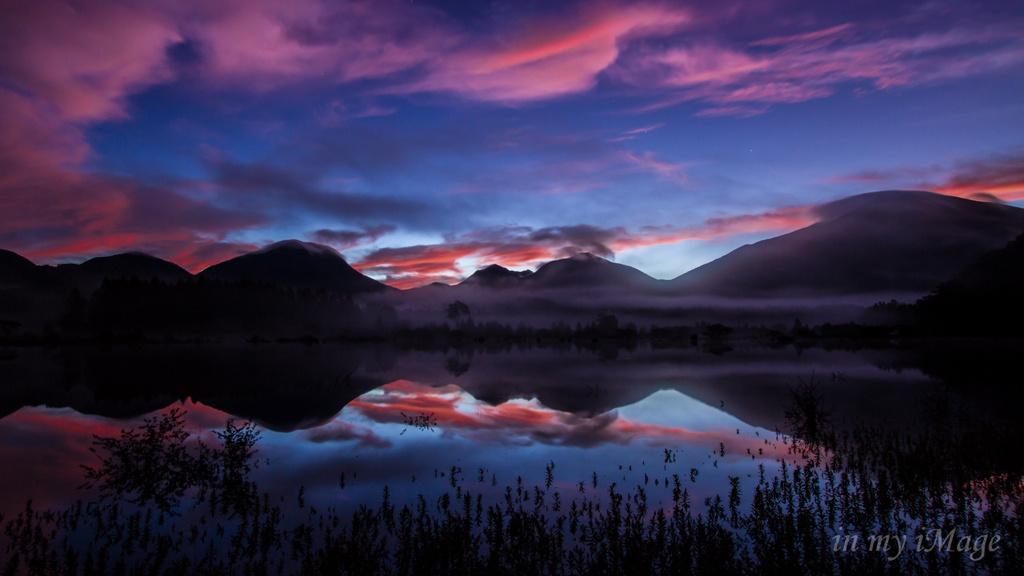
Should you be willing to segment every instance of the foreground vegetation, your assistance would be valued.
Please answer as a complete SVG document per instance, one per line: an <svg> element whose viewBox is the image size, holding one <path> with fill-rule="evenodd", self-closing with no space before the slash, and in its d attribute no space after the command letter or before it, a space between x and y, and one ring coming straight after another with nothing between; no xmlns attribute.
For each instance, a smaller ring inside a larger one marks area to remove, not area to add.
<svg viewBox="0 0 1024 576"><path fill-rule="evenodd" d="M1019 425L974 421L958 415L941 394L931 399L923 422L912 430L865 426L846 431L836 430L812 380L795 388L787 415L789 459L761 469L752 490L733 477L726 493L694 503L685 487L693 478L671 474L672 506L654 509L643 485L628 490L584 480L569 495L559 493L552 462L542 484L506 486L503 498L489 503L451 477L451 490L435 500L421 495L415 502L394 504L385 485L379 506L361 506L350 514L307 504L302 487L292 503L274 502L254 481L259 434L253 425L229 423L210 446L187 433L181 411L172 411L116 438L96 438L97 467L84 469L85 483L98 489L102 499L57 510L37 511L31 505L4 525L5 574L786 574L1016 574L1023 565L1021 512L1024 457L1016 448L1024 437ZM883 550L879 535L907 536L906 550L887 540ZM936 542L935 529L955 536ZM926 550L913 549L919 536ZM847 546L857 536L858 550Z"/></svg>

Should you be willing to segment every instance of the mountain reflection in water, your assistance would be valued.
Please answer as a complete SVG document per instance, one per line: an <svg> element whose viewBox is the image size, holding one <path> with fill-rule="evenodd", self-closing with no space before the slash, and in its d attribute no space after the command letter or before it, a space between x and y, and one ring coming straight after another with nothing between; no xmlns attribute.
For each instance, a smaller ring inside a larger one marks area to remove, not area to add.
<svg viewBox="0 0 1024 576"><path fill-rule="evenodd" d="M356 397L332 420L315 427L289 432L263 431L258 457L269 464L259 471L261 486L286 492L301 483L311 496L335 497L340 473L348 477L344 500L375 502L383 485L390 485L394 494L419 492L442 478L437 472L460 466L465 476L481 476L502 486L522 476L536 483L548 462L557 462L560 478L590 479L596 472L602 486L614 481L627 485L658 477L660 487L668 474L667 449L675 472L697 469L709 486L728 475L750 474L762 457L775 459L779 445L774 432L747 424L725 412L671 390L661 390L636 403L590 417L552 409L535 399L513 399L495 406L479 400L455 384L434 387L401 379ZM147 415L125 421L81 414L67 408L23 408L0 421L5 461L20 463L18 475L4 475L1 486L3 512L16 512L27 498L34 498L38 506L63 505L82 497L80 464L93 465L96 457L88 451L93 435L108 437L141 423ZM232 415L189 400L179 406L186 410L187 429L206 439ZM414 424L418 416L430 426Z"/></svg>
<svg viewBox="0 0 1024 576"><path fill-rule="evenodd" d="M63 408L22 408L0 421L5 457L22 465L17 478L4 477L8 572L17 573L20 561L34 574L45 565L74 573L82 560L84 573L122 572L217 573L287 571L291 573L619 573L639 567L642 573L787 574L798 564L805 573L1013 573L1020 563L1022 461L1019 452L1005 449L1024 440L1020 424L975 419L941 386L920 392L922 426L859 424L841 428L821 393L823 381L813 377L789 389L784 411L786 435L748 424L722 410L672 389L661 389L621 408L588 416L549 407L536 398L517 397L492 405L459 386L397 380L360 394L326 423L290 431L257 430L231 423L229 414L189 400L140 420L116 421ZM960 551L918 543L907 554L834 548L832 539L855 535L866 542L875 535L939 538L947 532ZM80 462L94 467L84 475L94 488L74 489ZM16 511L17 499L39 496ZM829 378L844 384L845 372Z"/></svg>

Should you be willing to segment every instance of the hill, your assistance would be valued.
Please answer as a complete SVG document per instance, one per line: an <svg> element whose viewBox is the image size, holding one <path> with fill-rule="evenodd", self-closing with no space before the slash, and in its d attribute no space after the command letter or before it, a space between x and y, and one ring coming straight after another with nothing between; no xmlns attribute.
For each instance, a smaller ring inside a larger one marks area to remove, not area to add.
<svg viewBox="0 0 1024 576"><path fill-rule="evenodd" d="M925 294L987 252L1000 248L1024 229L1024 210L1008 205L981 202L920 191L886 191L858 195L818 206L814 210L821 221L800 230L743 247L669 281L674 290L686 294L706 294L736 297L806 296L906 292Z"/></svg>
<svg viewBox="0 0 1024 576"><path fill-rule="evenodd" d="M503 288L519 286L524 278L530 276L533 272L529 270L517 271L513 271L496 264L493 264L485 268L478 270L458 284L460 285L490 287L493 288Z"/></svg>
<svg viewBox="0 0 1024 576"><path fill-rule="evenodd" d="M48 283L48 279L45 273L31 261L13 252L5 250L0 250L0 288L15 289L40 287Z"/></svg>
<svg viewBox="0 0 1024 576"><path fill-rule="evenodd" d="M61 264L56 267L55 274L64 283L78 288L84 294L90 293L100 286L105 278L130 278L134 277L144 280L157 279L170 284L193 277L188 271L173 263L143 253L133 252L89 259L81 264Z"/></svg>
<svg viewBox="0 0 1024 576"><path fill-rule="evenodd" d="M586 252L582 252L569 258L552 261L542 266L534 273L524 278L522 284L526 287L535 289L542 288L548 289L567 288L583 289L588 288L612 288L639 291L649 291L659 289L663 283L634 268L613 262Z"/></svg>
<svg viewBox="0 0 1024 576"><path fill-rule="evenodd" d="M272 244L260 250L231 259L203 270L199 275L204 278L231 282L243 280L266 282L285 288L318 290L347 295L381 292L393 289L364 275L354 269L334 249L322 245L294 240L287 240Z"/></svg>

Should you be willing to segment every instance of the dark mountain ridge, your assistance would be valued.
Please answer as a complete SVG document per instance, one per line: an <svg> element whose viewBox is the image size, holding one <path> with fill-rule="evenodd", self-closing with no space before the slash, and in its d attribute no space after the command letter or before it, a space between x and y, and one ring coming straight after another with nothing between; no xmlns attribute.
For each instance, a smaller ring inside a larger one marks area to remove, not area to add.
<svg viewBox="0 0 1024 576"><path fill-rule="evenodd" d="M54 279L50 278L43 267L38 267L31 261L14 252L0 249L0 288L10 289L33 288L39 288L53 284Z"/></svg>
<svg viewBox="0 0 1024 576"><path fill-rule="evenodd" d="M176 264L144 253L131 252L109 256L92 258L80 264L60 264L53 269L53 273L64 283L78 288L84 294L90 293L100 286L105 278L138 278L144 280L157 279L164 282L173 283L191 278L192 274Z"/></svg>
<svg viewBox="0 0 1024 576"><path fill-rule="evenodd" d="M524 278L522 282L525 287L550 289L565 288L611 288L642 291L647 291L661 287L662 282L651 277L639 270L622 264L615 263L587 252L581 252L569 258L552 261L543 265L534 273Z"/></svg>
<svg viewBox="0 0 1024 576"><path fill-rule="evenodd" d="M245 280L269 283L285 288L319 290L347 295L386 292L394 289L362 274L350 266L334 249L322 245L294 240L286 240L212 266L200 272L198 277L231 282Z"/></svg>
<svg viewBox="0 0 1024 576"><path fill-rule="evenodd" d="M492 264L482 269L478 270L458 284L460 285L475 286L482 286L494 288L502 288L519 286L523 279L533 274L530 270L517 271L511 270L497 264Z"/></svg>
<svg viewBox="0 0 1024 576"><path fill-rule="evenodd" d="M741 247L718 259L669 281L674 290L681 294L700 294L737 297L813 296L899 292L926 293L987 252L1000 248L1024 229L1024 210L1008 205L982 202L921 191L886 191L858 195L818 206L813 210L822 220L803 229Z"/></svg>
<svg viewBox="0 0 1024 576"><path fill-rule="evenodd" d="M706 295L744 298L813 297L894 292L925 294L988 252L1000 248L1024 230L1024 210L1011 206L975 201L918 191L888 191L857 195L813 208L821 221L802 229L743 247L669 281L657 280L634 268L584 252L544 264L535 272L509 270L497 264L482 268L456 286L430 286L401 292L409 302L421 297L446 298L471 293L471 288L512 290L511 295L543 291L543 296L607 290L609 294L676 296ZM244 280L273 284L282 288L320 290L339 295L374 294L400 292L359 273L331 247L288 239L206 268L198 277L232 282ZM45 288L57 292L74 285L86 296L102 283L103 278L156 278L171 284L192 276L175 264L142 254L132 253L91 259L79 265L38 266L12 252L0 251L0 289Z"/></svg>

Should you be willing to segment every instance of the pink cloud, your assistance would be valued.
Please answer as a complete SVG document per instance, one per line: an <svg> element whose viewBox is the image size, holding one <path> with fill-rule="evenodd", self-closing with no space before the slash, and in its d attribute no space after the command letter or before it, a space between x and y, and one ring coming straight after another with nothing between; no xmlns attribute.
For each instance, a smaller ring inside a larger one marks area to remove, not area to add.
<svg viewBox="0 0 1024 576"><path fill-rule="evenodd" d="M0 87L0 108L2 115L0 126L0 187L24 184L31 179L31 175L40 176L47 171L67 165L75 165L86 159L90 152L79 129L62 121L57 111L29 97Z"/></svg>
<svg viewBox="0 0 1024 576"><path fill-rule="evenodd" d="M40 0L5 6L0 32L0 71L30 93L44 101L64 119L76 122L89 122L124 116L124 96L140 88L172 79L172 75L165 63L165 50L169 45L182 40L173 19L153 4L139 5L97 2L77 2L73 4L49 0Z"/></svg>
<svg viewBox="0 0 1024 576"><path fill-rule="evenodd" d="M785 45L800 42L809 42L816 41L828 38L833 38L850 31L853 27L851 23L847 23L828 28L807 33L788 36L772 37L751 43L752 46L772 46Z"/></svg>
<svg viewBox="0 0 1024 576"><path fill-rule="evenodd" d="M415 80L392 79L382 92L403 93L432 91L453 92L471 99L506 102L534 101L589 90L599 75L618 59L621 45L637 37L670 33L689 20L685 12L659 4L592 8L559 20L537 20L512 29L499 27L492 40L479 39L452 23L440 11L408 3L302 0L283 4L269 0L122 4L43 0L18 3L5 10L0 29L0 71L30 93L54 106L67 121L93 122L126 116L125 97L152 85L174 80L177 72L167 48L187 42L201 56L194 70L207 85L262 91L300 82L340 83L420 72ZM363 111L373 116L389 112L387 108L370 107Z"/></svg>
<svg viewBox="0 0 1024 576"><path fill-rule="evenodd" d="M930 188L936 192L951 195L986 200L1013 201L1024 200L1024 150L1019 150L1014 153L999 155L986 159L963 162L956 167L943 183Z"/></svg>
<svg viewBox="0 0 1024 576"><path fill-rule="evenodd" d="M87 125L129 117L128 97L155 84L175 81L183 69L170 55L172 47L186 45L199 55L188 67L188 77L207 88L261 91L304 82L335 84L373 78L400 84L399 92L423 90L455 91L468 98L507 101L534 100L589 89L599 73L618 58L620 44L638 36L667 32L686 20L681 12L658 6L594 9L569 23L533 22L515 30L501 29L495 41L475 41L433 9L395 3L296 1L286 6L269 0L123 4L44 0L6 5L0 24L0 71L6 83L0 90L0 202L3 245L46 259L71 254L81 256L129 248L147 249L161 256L181 258L192 269L211 262L201 254L231 254L227 234L262 224L261 218L252 214L230 214L214 205L217 196L203 193L204 182L190 182L193 191L154 189L119 177L80 174L80 166L93 155L82 131ZM360 108L342 111L349 117L377 116L393 110L365 102ZM557 191L585 190L591 183L566 181ZM419 88L411 89L408 77L418 77Z"/></svg>
<svg viewBox="0 0 1024 576"><path fill-rule="evenodd" d="M673 163L657 159L652 153L648 152L638 154L627 151L622 154L626 159L637 166L647 171L653 172L661 179L674 182L682 185L687 183L687 177L685 172L686 164L680 163Z"/></svg>
<svg viewBox="0 0 1024 576"><path fill-rule="evenodd" d="M900 186L928 190L943 194L986 201L1015 201L1024 199L1024 150L1015 150L1007 153L997 154L984 158L966 159L947 165L934 165L919 167L905 165L887 169L871 170L841 175L825 179L822 183L829 184L861 182L891 186Z"/></svg>
<svg viewBox="0 0 1024 576"><path fill-rule="evenodd" d="M672 32L689 20L685 12L656 5L638 5L595 12L573 26L553 26L549 23L535 23L527 30L517 32L490 45L472 47L454 53L433 65L423 79L388 90L399 93L428 92L452 92L470 99L510 103L547 99L588 90L596 84L598 75L618 60L622 43L634 37L646 35L662 35Z"/></svg>
<svg viewBox="0 0 1024 576"><path fill-rule="evenodd" d="M952 30L944 33L926 33L908 37L878 38L847 24L793 36L768 38L742 47L731 47L708 42L654 49L648 48L626 55L610 72L613 77L636 86L658 86L676 93L638 111L646 111L689 101L705 102L716 106L697 114L706 116L729 115L748 116L763 111L765 105L798 102L831 96L839 86L853 82L867 82L877 90L971 76L1004 68L1024 62L1024 45L1016 34L1002 28Z"/></svg>
<svg viewBox="0 0 1024 576"><path fill-rule="evenodd" d="M623 134L632 135L649 132L664 126L664 123L658 123L638 128L627 131Z"/></svg>
<svg viewBox="0 0 1024 576"><path fill-rule="evenodd" d="M459 38L459 33L445 29L440 15L428 9L403 3L329 2L302 0L286 4L257 0L249 2L239 0L208 5L197 4L193 11L196 16L185 26L205 50L205 71L210 81L220 84L242 81L247 87L262 90L311 79L338 83L370 78L380 78L421 65L453 49Z"/></svg>

